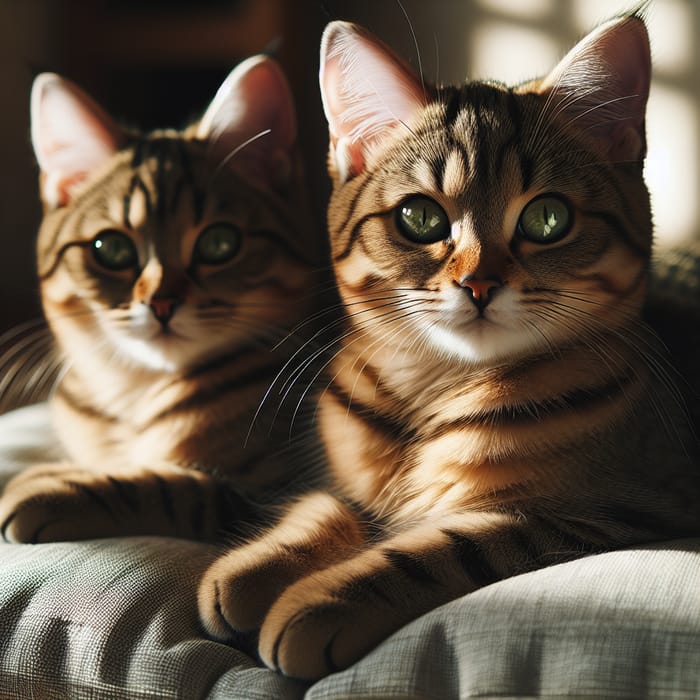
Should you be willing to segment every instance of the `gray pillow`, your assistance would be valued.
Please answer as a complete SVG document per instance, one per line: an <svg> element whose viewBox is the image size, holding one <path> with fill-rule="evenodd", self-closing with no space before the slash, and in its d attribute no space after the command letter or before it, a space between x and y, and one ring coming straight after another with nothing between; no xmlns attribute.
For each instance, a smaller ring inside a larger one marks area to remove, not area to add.
<svg viewBox="0 0 700 700"><path fill-rule="evenodd" d="M267 698L446 698L700 698L700 540L688 540L594 556L499 582L440 608L402 629L353 667L308 687L261 668L243 652L205 638L196 617L196 580L217 548L183 540L159 538L121 538L41 545L0 545L0 698L223 698L258 699ZM0 481L32 461L57 455L44 405L0 416Z"/></svg>

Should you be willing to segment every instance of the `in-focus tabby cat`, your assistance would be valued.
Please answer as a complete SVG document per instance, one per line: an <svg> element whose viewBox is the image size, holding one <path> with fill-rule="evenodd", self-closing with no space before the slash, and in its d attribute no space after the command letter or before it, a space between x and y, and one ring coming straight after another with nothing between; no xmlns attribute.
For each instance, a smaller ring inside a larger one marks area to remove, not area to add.
<svg viewBox="0 0 700 700"><path fill-rule="evenodd" d="M645 109L650 81L650 45L643 20L635 14L608 22L580 41L547 77L514 88L480 81L457 87L428 88L391 50L358 26L332 22L325 31L321 52L321 88L330 130L330 169L334 187L328 213L335 276L347 314L320 400L320 424L335 488L302 496L271 531L215 562L202 581L199 612L214 637L259 630L259 652L265 664L290 676L311 680L351 664L400 626L443 603L505 577L609 548L700 533L700 478L697 445L655 334L640 321L650 261L652 227L648 195L643 178Z"/></svg>
<svg viewBox="0 0 700 700"><path fill-rule="evenodd" d="M252 418L284 358L299 345L283 340L308 311L316 271L302 178L295 147L296 123L290 91L279 67L269 58L258 56L241 63L228 77L200 121L183 132L168 131L140 134L124 131L80 89L55 74L38 76L32 91L32 140L40 168L44 215L38 238L38 267L44 311L65 365L51 401L55 427L68 456L67 463L37 465L10 481L0 501L0 524L5 540L37 542L125 534L159 534L212 539L222 527L253 517L251 501L269 502L302 483L288 431L276 409Z"/></svg>

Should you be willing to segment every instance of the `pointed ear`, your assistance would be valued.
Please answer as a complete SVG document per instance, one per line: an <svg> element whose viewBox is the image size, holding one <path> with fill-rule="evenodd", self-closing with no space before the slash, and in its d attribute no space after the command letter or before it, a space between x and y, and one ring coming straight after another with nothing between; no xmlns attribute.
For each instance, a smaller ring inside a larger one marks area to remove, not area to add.
<svg viewBox="0 0 700 700"><path fill-rule="evenodd" d="M219 167L225 164L242 170L247 174L275 188L284 186L291 176L293 149L296 139L296 119L293 101L287 81L280 67L269 57L258 55L243 61L227 77L195 129L196 138L209 141L211 156Z"/></svg>
<svg viewBox="0 0 700 700"><path fill-rule="evenodd" d="M31 134L34 151L41 170L41 195L45 204L51 208L65 205L70 201L75 187L112 156L119 148L124 139L124 135L102 108L73 83L53 73L42 73L34 80L31 96Z"/></svg>
<svg viewBox="0 0 700 700"><path fill-rule="evenodd" d="M419 77L390 49L367 31L353 24L335 21L327 26L322 36L320 67L320 84L323 106L329 125L331 144L331 159L342 183L363 170L367 153L375 142L398 124L408 121L427 101L427 95Z"/></svg>
<svg viewBox="0 0 700 700"><path fill-rule="evenodd" d="M602 156L612 161L642 161L646 152L645 127L645 112L651 77L651 63L648 33L642 19L634 15L612 20L595 30L576 45L541 84L540 92L551 95L552 108L566 124L589 133Z"/></svg>

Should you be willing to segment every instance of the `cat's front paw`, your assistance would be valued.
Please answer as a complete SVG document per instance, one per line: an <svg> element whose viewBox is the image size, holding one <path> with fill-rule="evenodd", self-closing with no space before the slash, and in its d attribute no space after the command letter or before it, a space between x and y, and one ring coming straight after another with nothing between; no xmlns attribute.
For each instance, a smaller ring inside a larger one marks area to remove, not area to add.
<svg viewBox="0 0 700 700"><path fill-rule="evenodd" d="M94 475L67 464L50 464L32 466L7 483L0 501L0 533L4 541L16 543L35 543L81 539L104 536L113 534L117 523L116 512L100 488Z"/></svg>
<svg viewBox="0 0 700 700"><path fill-rule="evenodd" d="M35 543L133 535L156 535L190 537L196 539L210 539L218 531L220 518L217 484L205 474L169 465L150 469L134 468L106 472L94 471L67 464L34 465L9 481L0 499L0 534L6 542Z"/></svg>
<svg viewBox="0 0 700 700"><path fill-rule="evenodd" d="M314 681L332 673L346 668L361 658L405 622L403 612L382 596L381 591L373 591L369 581L360 581L357 589L352 582L340 586L334 570L337 566L306 577L286 589L270 610L260 631L259 644L259 655L267 666L289 677L307 681Z"/></svg>
<svg viewBox="0 0 700 700"><path fill-rule="evenodd" d="M198 603L200 618L209 635L222 641L231 641L258 630L272 604L287 586L306 572L304 562L292 550L282 547L272 548L262 542L256 542L231 550L216 560L203 575L198 592Z"/></svg>

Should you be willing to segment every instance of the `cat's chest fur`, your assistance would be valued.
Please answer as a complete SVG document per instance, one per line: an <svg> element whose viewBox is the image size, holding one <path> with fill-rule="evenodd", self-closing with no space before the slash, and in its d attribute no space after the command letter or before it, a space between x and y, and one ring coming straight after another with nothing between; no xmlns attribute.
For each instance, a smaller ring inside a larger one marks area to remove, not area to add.
<svg viewBox="0 0 700 700"><path fill-rule="evenodd" d="M55 424L59 426L63 444L72 458L85 466L104 469L173 463L232 475L250 457L254 457L276 438L262 430L251 430L251 421L265 387L264 379L246 386L243 376L254 374L264 355L258 353L211 372L194 370L171 373L138 370L127 366L112 366L97 355L94 363L103 362L100 372L89 361L68 371L51 401ZM232 387L236 392L236 401L231 400ZM264 413L260 418L261 425L266 419Z"/></svg>
<svg viewBox="0 0 700 700"><path fill-rule="evenodd" d="M669 449L667 430L688 431L681 405L675 406L645 367L623 352L623 344L611 337L609 359L605 363L589 351L586 342L563 348L556 354L482 368L436 359L434 363L409 362L390 353L360 361L361 352L347 348L334 360L335 385L322 399L321 423L331 464L342 491L384 517L399 522L466 508L485 509L504 506L510 498L534 497L564 504L571 495L571 483L580 484L576 497L583 508L597 500L603 501L627 480L637 481L640 492L652 491L659 477L653 465L663 462L667 478L690 470L691 455ZM669 425L661 426L662 439L648 441L641 436L659 435L659 419L653 406L663 400Z"/></svg>

